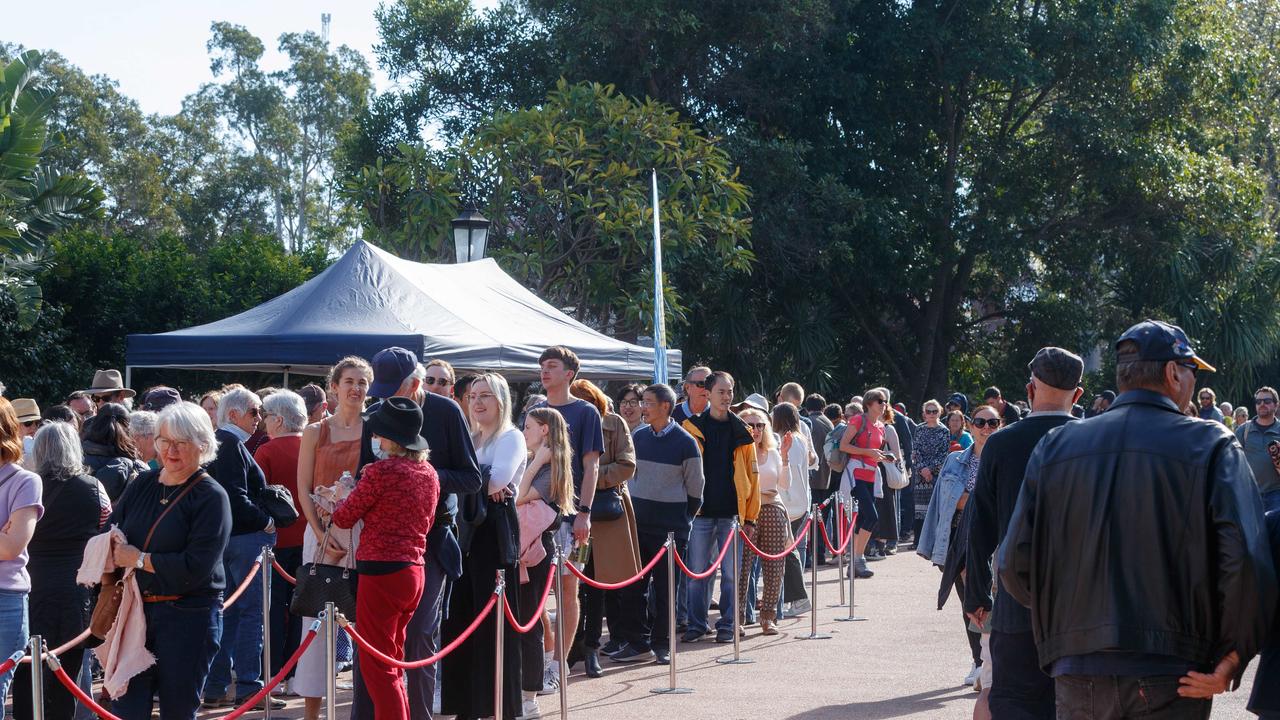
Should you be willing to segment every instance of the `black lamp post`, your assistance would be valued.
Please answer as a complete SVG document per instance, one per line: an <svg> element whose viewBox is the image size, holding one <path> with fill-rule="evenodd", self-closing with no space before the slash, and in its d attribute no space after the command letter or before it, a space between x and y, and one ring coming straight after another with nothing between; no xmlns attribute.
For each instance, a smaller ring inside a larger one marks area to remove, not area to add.
<svg viewBox="0 0 1280 720"><path fill-rule="evenodd" d="M462 263L483 259L486 249L487 237L491 222L481 215L474 207L470 207L451 222L454 240L456 263Z"/></svg>

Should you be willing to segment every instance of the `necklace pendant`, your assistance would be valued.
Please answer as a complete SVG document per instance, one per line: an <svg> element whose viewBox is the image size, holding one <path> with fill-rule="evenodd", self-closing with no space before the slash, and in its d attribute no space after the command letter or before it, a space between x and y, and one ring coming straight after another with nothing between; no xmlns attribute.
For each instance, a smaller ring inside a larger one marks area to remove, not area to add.
<svg viewBox="0 0 1280 720"><path fill-rule="evenodd" d="M160 504L163 505L167 505L170 499L166 498L161 498L160 500Z"/></svg>

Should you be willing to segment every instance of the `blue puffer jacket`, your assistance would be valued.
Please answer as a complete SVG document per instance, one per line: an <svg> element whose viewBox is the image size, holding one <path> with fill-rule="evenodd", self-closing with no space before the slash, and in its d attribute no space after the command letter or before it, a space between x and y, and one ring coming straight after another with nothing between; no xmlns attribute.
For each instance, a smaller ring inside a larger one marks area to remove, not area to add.
<svg viewBox="0 0 1280 720"><path fill-rule="evenodd" d="M950 531L956 511L956 506L965 491L964 469L972 456L973 445L964 450L953 452L948 455L939 474L923 523L916 549L918 554L940 567L945 566L949 550L951 535Z"/></svg>

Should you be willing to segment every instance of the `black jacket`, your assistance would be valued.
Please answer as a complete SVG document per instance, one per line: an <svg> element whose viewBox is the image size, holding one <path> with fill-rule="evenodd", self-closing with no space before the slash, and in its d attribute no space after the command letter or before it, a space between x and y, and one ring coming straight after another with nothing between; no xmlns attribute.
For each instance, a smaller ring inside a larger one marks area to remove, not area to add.
<svg viewBox="0 0 1280 720"><path fill-rule="evenodd" d="M1027 609L1012 599L1004 589L1000 588L993 604L991 558L1007 531L1019 494L1030 455L1038 443L1049 431L1074 420L1069 415L1045 414L1031 416L992 435L984 447L974 489L965 508L972 516L968 536L968 568L964 602L964 611L972 613L980 607L992 612L990 624L992 630L1004 633L1030 632L1031 624Z"/></svg>
<svg viewBox="0 0 1280 720"><path fill-rule="evenodd" d="M998 557L1001 581L1012 597L1029 608L1041 666L1047 669L1061 657L1111 651L1178 657L1208 669L1233 649L1240 654L1243 669L1265 640L1276 598L1276 577L1264 527L1261 501L1239 443L1223 425L1184 416L1169 398L1149 390L1125 391L1106 414L1053 429L1038 445L1028 463L1023 486Z"/></svg>
<svg viewBox="0 0 1280 720"><path fill-rule="evenodd" d="M149 469L146 464L132 458L120 456L115 448L91 441L83 441L84 461L94 477L98 479L106 490L110 500L114 501L119 498L128 484L141 473Z"/></svg>
<svg viewBox="0 0 1280 720"><path fill-rule="evenodd" d="M1270 639L1262 651L1247 709L1259 715L1266 713L1280 713L1280 606L1277 606L1273 617ZM1280 511L1273 511L1266 514L1266 524L1274 561L1280 562ZM1280 566L1276 570L1280 574Z"/></svg>
<svg viewBox="0 0 1280 720"><path fill-rule="evenodd" d="M263 530L272 518L257 504L256 499L266 485L264 473L247 450L243 442L235 434L223 429L219 429L214 432L219 445L215 459L205 467L207 471L225 491L230 503L232 520L231 535L235 536Z"/></svg>

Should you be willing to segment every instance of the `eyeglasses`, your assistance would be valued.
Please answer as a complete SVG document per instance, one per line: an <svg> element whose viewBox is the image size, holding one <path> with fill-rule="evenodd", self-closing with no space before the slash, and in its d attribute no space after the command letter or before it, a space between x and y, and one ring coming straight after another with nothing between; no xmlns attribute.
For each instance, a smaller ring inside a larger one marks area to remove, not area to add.
<svg viewBox="0 0 1280 720"><path fill-rule="evenodd" d="M768 425L764 423L748 423L749 428L754 431L763 431Z"/></svg>
<svg viewBox="0 0 1280 720"><path fill-rule="evenodd" d="M998 427L1002 421L997 418L972 418L970 421L973 426L980 429L988 427L993 429Z"/></svg>
<svg viewBox="0 0 1280 720"><path fill-rule="evenodd" d="M29 428L38 425L40 422L40 420L33 420L27 421L21 423L23 427Z"/></svg>
<svg viewBox="0 0 1280 720"><path fill-rule="evenodd" d="M106 396L93 395L91 398L94 403L99 404L106 403L110 398Z"/></svg>
<svg viewBox="0 0 1280 720"><path fill-rule="evenodd" d="M426 386L430 387L438 385L442 387L454 384L449 380L445 378L426 377L423 381Z"/></svg>
<svg viewBox="0 0 1280 720"><path fill-rule="evenodd" d="M640 400L632 399L627 400L622 400L619 404L620 407L624 407L633 408L638 407L642 404Z"/></svg>
<svg viewBox="0 0 1280 720"><path fill-rule="evenodd" d="M927 415L935 415L939 414L939 410L935 408L925 409L924 414Z"/></svg>
<svg viewBox="0 0 1280 720"><path fill-rule="evenodd" d="M1277 404L1277 400L1274 398L1255 398L1254 400L1256 405L1273 405Z"/></svg>
<svg viewBox="0 0 1280 720"><path fill-rule="evenodd" d="M179 440L173 440L161 436L157 436L154 441L155 446L161 453L166 452L170 447L180 452L187 450L193 444L191 441Z"/></svg>
<svg viewBox="0 0 1280 720"><path fill-rule="evenodd" d="M642 400L639 403L641 407L648 408L656 407L661 404L659 401Z"/></svg>
<svg viewBox="0 0 1280 720"><path fill-rule="evenodd" d="M686 384L694 387L701 388L705 389L706 381L705 379L701 380L687 380Z"/></svg>
<svg viewBox="0 0 1280 720"><path fill-rule="evenodd" d="M468 395L469 400L484 402L495 399L496 396L492 393L485 392L487 393L472 393Z"/></svg>

